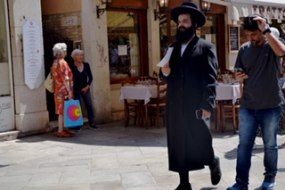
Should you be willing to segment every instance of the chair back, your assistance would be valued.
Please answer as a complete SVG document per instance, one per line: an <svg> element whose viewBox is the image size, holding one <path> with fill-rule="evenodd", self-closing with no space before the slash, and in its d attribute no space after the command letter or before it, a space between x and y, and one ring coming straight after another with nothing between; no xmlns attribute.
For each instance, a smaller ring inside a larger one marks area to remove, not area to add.
<svg viewBox="0 0 285 190"><path fill-rule="evenodd" d="M156 125L158 128L159 126L159 118L162 118L163 124L163 126L165 126L165 122L166 104L166 99L167 87L167 83L164 81L159 81L157 84L157 95L155 98L151 98L150 104L149 102L147 105L147 109L151 124L152 125Z"/></svg>
<svg viewBox="0 0 285 190"><path fill-rule="evenodd" d="M152 77L157 78L158 78L158 73L155 71L153 71Z"/></svg>
<svg viewBox="0 0 285 190"><path fill-rule="evenodd" d="M158 101L157 101L158 103L165 102L166 102L167 85L168 84L164 81L159 81L157 84L157 97Z"/></svg>
<svg viewBox="0 0 285 190"><path fill-rule="evenodd" d="M132 117L134 120L134 125L136 125L138 113L139 104L138 103L136 100L132 100L124 99L124 105L125 123L125 127L129 126L130 120ZM125 79L121 82L121 86L129 85L133 85L137 84L138 78L139 77L130 77Z"/></svg>
<svg viewBox="0 0 285 190"><path fill-rule="evenodd" d="M148 76L141 76L138 78L138 82L139 84L148 85L157 84L158 80L159 79L154 77Z"/></svg>

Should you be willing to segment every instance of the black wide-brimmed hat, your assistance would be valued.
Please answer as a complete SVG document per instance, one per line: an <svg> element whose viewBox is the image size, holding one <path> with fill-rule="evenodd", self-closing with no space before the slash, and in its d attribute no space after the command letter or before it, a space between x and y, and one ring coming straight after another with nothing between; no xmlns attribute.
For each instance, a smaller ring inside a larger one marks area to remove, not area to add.
<svg viewBox="0 0 285 190"><path fill-rule="evenodd" d="M197 23L197 27L200 27L204 25L206 21L206 18L203 12L201 12L195 4L191 2L183 2L180 6L173 9L172 8L171 15L172 20L176 22L176 24L178 20L178 16L181 14L186 14L184 13L190 14L192 19Z"/></svg>

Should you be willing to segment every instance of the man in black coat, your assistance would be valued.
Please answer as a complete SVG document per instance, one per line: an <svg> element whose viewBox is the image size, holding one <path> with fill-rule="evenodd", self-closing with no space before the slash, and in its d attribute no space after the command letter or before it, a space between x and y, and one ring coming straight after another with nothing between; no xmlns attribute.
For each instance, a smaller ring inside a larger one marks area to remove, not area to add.
<svg viewBox="0 0 285 190"><path fill-rule="evenodd" d="M218 64L213 45L206 41L197 37L196 32L197 27L202 27L205 23L205 15L198 9L196 5L190 2L184 2L181 6L174 8L171 13L172 18L177 24L177 29L176 40L171 46L173 49L169 63L162 67L160 71L160 77L166 80L168 85L167 98L167 111L166 116L169 169L179 173L180 179L180 183L175 190L192 190L191 185L189 182L189 171L201 169L206 165L209 166L211 173L211 180L213 185L218 184L221 178L221 173L219 159L215 157L212 145L212 137L209 128L210 123L209 120L215 104L215 86L217 79L217 70Z"/></svg>

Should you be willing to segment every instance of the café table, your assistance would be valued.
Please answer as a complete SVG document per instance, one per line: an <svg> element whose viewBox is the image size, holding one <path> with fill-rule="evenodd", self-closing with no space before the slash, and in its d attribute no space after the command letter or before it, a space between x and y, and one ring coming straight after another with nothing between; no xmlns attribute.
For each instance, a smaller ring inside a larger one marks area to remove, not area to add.
<svg viewBox="0 0 285 190"><path fill-rule="evenodd" d="M126 85L121 87L120 99L121 101L126 100L135 100L139 103L138 116L138 120L140 124L141 127L145 126L146 123L148 119L147 107L147 103L149 102L151 98L153 98L157 97L157 85L147 85L139 84L136 84L132 85Z"/></svg>
<svg viewBox="0 0 285 190"><path fill-rule="evenodd" d="M157 95L157 85L148 85L136 84L134 85L130 85L122 86L121 89L120 100L128 99L135 100L143 100L145 105L146 104L150 101L150 98L158 96Z"/></svg>
<svg viewBox="0 0 285 190"><path fill-rule="evenodd" d="M225 127L225 118L232 118L233 120L233 127L235 131L238 128L237 125L238 120L236 119L238 114L236 110L239 106L238 101L241 97L241 93L240 84L238 83L218 83L216 87L216 100L217 104L216 121L216 122L215 126L216 130L219 124L221 131L224 131ZM225 113L226 108L231 110L230 114Z"/></svg>
<svg viewBox="0 0 285 190"><path fill-rule="evenodd" d="M217 101L228 100L232 100L232 103L235 104L237 100L241 97L240 86L240 84L238 83L232 83L234 84L228 83L230 84L224 83L218 83L216 87L216 99Z"/></svg>

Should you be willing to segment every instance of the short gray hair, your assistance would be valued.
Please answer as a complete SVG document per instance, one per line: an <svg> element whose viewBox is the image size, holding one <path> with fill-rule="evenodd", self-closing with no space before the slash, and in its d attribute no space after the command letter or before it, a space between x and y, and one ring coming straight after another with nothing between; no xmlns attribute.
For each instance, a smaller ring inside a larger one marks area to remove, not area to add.
<svg viewBox="0 0 285 190"><path fill-rule="evenodd" d="M83 50L78 49L74 49L71 54L71 57L74 59L75 56L79 54L83 54Z"/></svg>
<svg viewBox="0 0 285 190"><path fill-rule="evenodd" d="M67 51L67 45L64 43L57 43L53 46L52 51L53 49L53 54L55 57L59 57L64 55L64 52Z"/></svg>

